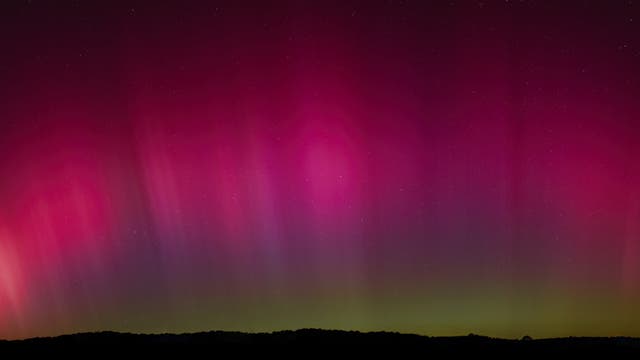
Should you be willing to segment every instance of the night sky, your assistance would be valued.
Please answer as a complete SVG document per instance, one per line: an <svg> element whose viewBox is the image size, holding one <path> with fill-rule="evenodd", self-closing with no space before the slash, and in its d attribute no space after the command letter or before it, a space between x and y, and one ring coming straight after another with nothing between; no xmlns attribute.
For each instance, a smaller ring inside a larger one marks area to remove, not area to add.
<svg viewBox="0 0 640 360"><path fill-rule="evenodd" d="M87 331L186 332L209 330L269 331L312 327L368 331L385 330L434 335L465 335L471 332L492 336L520 337L640 335L640 1L207 1L5 1L0 6L0 337L9 339Z"/></svg>

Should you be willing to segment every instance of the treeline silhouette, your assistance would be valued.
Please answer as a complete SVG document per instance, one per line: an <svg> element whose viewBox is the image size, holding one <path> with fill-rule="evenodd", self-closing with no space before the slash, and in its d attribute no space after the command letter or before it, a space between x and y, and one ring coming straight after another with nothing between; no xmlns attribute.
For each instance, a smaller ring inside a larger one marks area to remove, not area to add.
<svg viewBox="0 0 640 360"><path fill-rule="evenodd" d="M104 355L122 356L137 353L148 355L212 355L254 353L262 356L291 354L302 357L313 356L339 356L347 353L364 355L403 354L480 356L478 354L498 354L523 356L527 357L547 355L597 356L640 355L640 339L623 337L598 338L576 337L549 339L533 339L527 336L519 340L493 338L471 334L467 336L451 337L433 337L391 332L368 332L310 329L268 333L250 333L217 331L183 334L138 334L110 332L81 333L77 334L9 341L0 341L0 355L13 352L68 353L77 353L88 357Z"/></svg>

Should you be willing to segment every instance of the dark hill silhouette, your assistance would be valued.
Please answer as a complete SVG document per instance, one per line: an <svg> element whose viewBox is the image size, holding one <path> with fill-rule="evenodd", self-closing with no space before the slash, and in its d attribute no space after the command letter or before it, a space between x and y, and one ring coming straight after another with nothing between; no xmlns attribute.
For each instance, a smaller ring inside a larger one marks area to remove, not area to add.
<svg viewBox="0 0 640 360"><path fill-rule="evenodd" d="M600 338L575 337L550 339L533 339L527 336L520 340L512 340L486 337L472 334L458 337L432 337L391 332L368 332L308 329L269 333L249 333L218 331L182 334L138 334L111 332L84 333L51 337L9 341L0 341L0 355L13 352L45 352L51 354L57 352L74 352L89 356L104 355L129 355L133 352L150 353L166 355L171 354L201 354L218 355L228 353L256 353L262 356L291 354L304 357L316 355L334 356L346 353L371 354L407 353L429 355L440 355L444 354L478 356L482 353L527 356L558 355L603 356L640 354L640 339L620 337Z"/></svg>

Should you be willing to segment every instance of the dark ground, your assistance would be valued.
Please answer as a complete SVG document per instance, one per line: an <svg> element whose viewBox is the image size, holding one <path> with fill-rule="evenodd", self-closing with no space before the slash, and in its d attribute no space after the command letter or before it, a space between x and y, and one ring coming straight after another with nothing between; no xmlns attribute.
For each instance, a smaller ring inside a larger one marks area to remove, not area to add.
<svg viewBox="0 0 640 360"><path fill-rule="evenodd" d="M385 332L364 333L351 331L304 329L295 331L284 331L272 333L208 332L188 334L169 334L147 335L111 332L89 333L10 341L0 341L0 358L8 353L23 352L78 354L91 357L103 355L124 356L140 353L146 355L196 355L200 357L212 357L230 354L257 354L261 356L282 355L294 355L298 357L331 356L350 354L393 355L458 355L479 357L486 354L497 355L516 355L520 357L536 357L544 355L595 356L640 355L640 339L620 337L602 338L572 338L507 340L474 335L455 337L433 337Z"/></svg>

